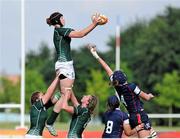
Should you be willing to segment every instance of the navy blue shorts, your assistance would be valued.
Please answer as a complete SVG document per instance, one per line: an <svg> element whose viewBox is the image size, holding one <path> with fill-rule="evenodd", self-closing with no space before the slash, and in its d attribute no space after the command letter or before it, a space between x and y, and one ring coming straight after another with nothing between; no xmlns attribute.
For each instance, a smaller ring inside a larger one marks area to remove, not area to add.
<svg viewBox="0 0 180 139"><path fill-rule="evenodd" d="M148 117L147 113L146 113L143 111L139 112L138 114L136 113L131 113L129 118L131 127L133 129L134 128L141 123L144 123L144 130L150 130L151 128L151 122L149 118Z"/></svg>

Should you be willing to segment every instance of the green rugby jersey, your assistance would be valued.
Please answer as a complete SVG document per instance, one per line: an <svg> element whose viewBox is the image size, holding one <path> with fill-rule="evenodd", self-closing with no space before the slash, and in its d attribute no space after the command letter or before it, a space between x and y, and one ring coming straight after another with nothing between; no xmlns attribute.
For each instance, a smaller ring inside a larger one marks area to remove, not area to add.
<svg viewBox="0 0 180 139"><path fill-rule="evenodd" d="M82 138L82 133L90 120L91 120L91 115L88 110L87 108L80 107L82 106L80 105L76 107L74 107L74 113L72 117L71 123L70 124L70 128L68 134L68 138Z"/></svg>
<svg viewBox="0 0 180 139"><path fill-rule="evenodd" d="M39 136L42 136L42 133L45 126L45 122L47 118L48 114L47 116L47 112L45 106L43 104L42 99L36 102L31 106L30 115L30 123L31 123L29 131L28 130L27 134Z"/></svg>
<svg viewBox="0 0 180 139"><path fill-rule="evenodd" d="M65 28L61 27L59 28L55 28L54 31L54 35L53 40L55 47L58 59L58 61L63 62L71 61L72 60L71 53L71 48L70 46L71 40L70 36L69 38L68 36L71 31L73 31L73 29L69 28Z"/></svg>
<svg viewBox="0 0 180 139"><path fill-rule="evenodd" d="M55 105L50 101L52 100L50 100L45 104L43 104L42 99L36 102L31 106L30 115L30 123L31 123L29 131L28 130L27 134L39 136L42 136L42 133L45 126L45 123L47 119L47 112L46 110L51 107ZM55 99L59 100L61 96L60 92L56 92L53 96Z"/></svg>

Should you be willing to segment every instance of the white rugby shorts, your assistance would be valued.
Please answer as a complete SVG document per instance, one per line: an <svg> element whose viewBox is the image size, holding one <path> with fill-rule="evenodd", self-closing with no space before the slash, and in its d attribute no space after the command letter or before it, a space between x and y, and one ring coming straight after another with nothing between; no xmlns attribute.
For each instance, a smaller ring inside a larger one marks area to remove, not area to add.
<svg viewBox="0 0 180 139"><path fill-rule="evenodd" d="M73 61L64 62L60 62L58 60L55 64L55 68L56 74L60 74L58 75L62 74L68 78L71 79L75 79L75 73L73 63Z"/></svg>

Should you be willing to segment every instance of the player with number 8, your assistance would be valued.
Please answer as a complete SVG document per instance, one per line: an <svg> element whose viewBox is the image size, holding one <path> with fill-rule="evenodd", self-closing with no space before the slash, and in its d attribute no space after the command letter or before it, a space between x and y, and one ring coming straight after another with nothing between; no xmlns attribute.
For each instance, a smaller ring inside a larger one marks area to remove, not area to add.
<svg viewBox="0 0 180 139"><path fill-rule="evenodd" d="M122 112L119 108L119 101L117 97L117 96L113 95L115 96L111 96L108 98L107 107L108 105L108 110L104 113L103 118L103 123L105 124L105 128L103 133L102 138L121 138L122 136L123 131L128 136L132 135L136 133L142 129L143 129L144 124L137 125L134 129L131 129L131 127L129 123L129 118L127 114L128 113Z"/></svg>

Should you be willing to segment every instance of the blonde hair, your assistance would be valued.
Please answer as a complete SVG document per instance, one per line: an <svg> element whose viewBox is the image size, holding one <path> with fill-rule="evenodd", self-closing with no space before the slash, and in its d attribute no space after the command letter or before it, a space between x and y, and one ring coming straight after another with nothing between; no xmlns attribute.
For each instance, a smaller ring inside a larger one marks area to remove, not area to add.
<svg viewBox="0 0 180 139"><path fill-rule="evenodd" d="M91 99L90 97L89 102L87 106L87 107L90 113L94 113L93 112L97 104L97 100L98 101L96 96L95 95L91 95Z"/></svg>

